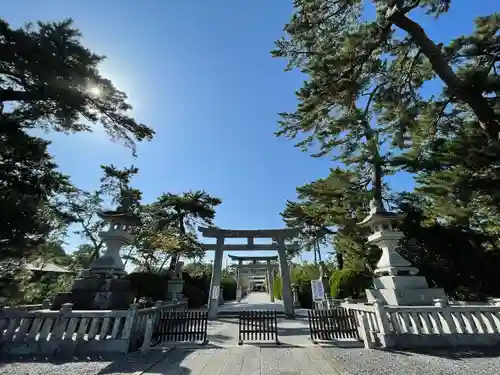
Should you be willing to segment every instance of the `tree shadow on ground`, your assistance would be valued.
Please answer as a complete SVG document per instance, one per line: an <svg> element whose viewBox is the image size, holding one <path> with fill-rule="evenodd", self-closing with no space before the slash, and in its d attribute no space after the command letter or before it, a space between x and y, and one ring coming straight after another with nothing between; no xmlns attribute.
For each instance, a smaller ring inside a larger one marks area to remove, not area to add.
<svg viewBox="0 0 500 375"><path fill-rule="evenodd" d="M283 349L294 348L300 348L303 346L293 345L295 344L283 343L278 344L275 342L262 342L244 341L244 343L238 347L244 348L245 347L270 348Z"/></svg>
<svg viewBox="0 0 500 375"><path fill-rule="evenodd" d="M454 360L463 360L473 358L491 358L500 357L500 346L494 346L492 347L464 347L462 348L458 347L438 348L430 349L432 348L412 349L375 349L379 350L403 355L412 356L413 354L420 355L424 355L444 358Z"/></svg>
<svg viewBox="0 0 500 375"><path fill-rule="evenodd" d="M277 303L249 303L241 302L239 303L229 304L223 305L219 307L219 313L223 313L245 311L253 310L258 311L269 311L284 312L284 308L283 304Z"/></svg>
<svg viewBox="0 0 500 375"><path fill-rule="evenodd" d="M238 318L220 318L220 317L216 319L218 320L210 321L209 323L209 327L217 326L218 325L223 325L221 324L216 324L219 323L225 323L238 324Z"/></svg>
<svg viewBox="0 0 500 375"><path fill-rule="evenodd" d="M190 369L181 365L188 355L198 350L207 347L204 345L199 345L198 347L177 349L179 348L173 348L167 351L163 351L163 356L155 356L155 350L150 351L145 356L155 360L149 361L148 365L137 369L135 372L145 373L164 374L175 372L184 375L190 375L191 371ZM114 374L116 375L124 373L122 366L118 362L114 362L113 364L103 369L95 375L109 375ZM130 366L127 366L127 373L131 372L129 371Z"/></svg>
<svg viewBox="0 0 500 375"><path fill-rule="evenodd" d="M19 373L31 373L36 372L42 369L46 369L45 373L64 374L80 374L85 373L86 375L107 374L133 374L137 372L143 372L160 362L166 357L167 351L159 350L152 350L144 354L136 352L125 354L111 354L75 356L61 355L54 356L30 355L17 356L11 355L2 355L0 358L0 373L9 372L5 370L6 365L10 367L15 366Z"/></svg>
<svg viewBox="0 0 500 375"><path fill-rule="evenodd" d="M234 340L237 338L236 337L223 334L208 334L209 342L209 344L213 344L226 342L230 340Z"/></svg>
<svg viewBox="0 0 500 375"><path fill-rule="evenodd" d="M278 332L279 336L308 336L310 332L308 327L278 327Z"/></svg>

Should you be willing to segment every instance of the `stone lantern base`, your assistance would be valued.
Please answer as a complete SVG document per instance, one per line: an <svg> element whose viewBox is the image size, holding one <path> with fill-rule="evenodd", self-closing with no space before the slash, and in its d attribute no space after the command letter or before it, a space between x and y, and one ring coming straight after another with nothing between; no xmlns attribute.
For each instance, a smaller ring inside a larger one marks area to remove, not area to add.
<svg viewBox="0 0 500 375"><path fill-rule="evenodd" d="M184 281L183 279L169 279L167 282L167 301L171 301L175 300L179 301L183 299L183 295Z"/></svg>
<svg viewBox="0 0 500 375"><path fill-rule="evenodd" d="M381 276L374 279L374 288L365 290L368 302L372 303L377 300L382 303L388 305L417 306L430 305L434 305L434 299L447 299L444 289L438 288L429 288L425 277L421 276Z"/></svg>
<svg viewBox="0 0 500 375"><path fill-rule="evenodd" d="M131 303L133 303L135 293L131 288L129 280L122 278L118 278L112 276L92 274L87 270L82 273L82 277L75 279L70 293L58 293L53 300L51 309L57 310L60 309L62 304L67 303L73 303L73 310L103 310L128 309Z"/></svg>

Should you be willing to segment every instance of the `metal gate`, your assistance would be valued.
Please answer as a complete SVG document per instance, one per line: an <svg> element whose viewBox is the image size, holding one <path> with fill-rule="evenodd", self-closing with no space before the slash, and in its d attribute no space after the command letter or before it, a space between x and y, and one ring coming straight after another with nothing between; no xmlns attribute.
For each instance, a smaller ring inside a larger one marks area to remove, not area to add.
<svg viewBox="0 0 500 375"><path fill-rule="evenodd" d="M164 311L159 318L153 333L153 345L157 345L163 343L168 343L187 342L191 343L196 342L203 344L208 343L207 332L207 319L208 313L206 312L188 311Z"/></svg>
<svg viewBox="0 0 500 375"><path fill-rule="evenodd" d="M242 345L244 341L274 341L278 346L280 343L278 338L277 311L246 311L239 314L239 336L238 345Z"/></svg>
<svg viewBox="0 0 500 375"><path fill-rule="evenodd" d="M347 309L338 306L334 306L324 310L308 310L308 320L309 324L310 338L313 343L317 343L317 341L329 341L339 339L355 339L359 340L359 334L356 319L354 313Z"/></svg>

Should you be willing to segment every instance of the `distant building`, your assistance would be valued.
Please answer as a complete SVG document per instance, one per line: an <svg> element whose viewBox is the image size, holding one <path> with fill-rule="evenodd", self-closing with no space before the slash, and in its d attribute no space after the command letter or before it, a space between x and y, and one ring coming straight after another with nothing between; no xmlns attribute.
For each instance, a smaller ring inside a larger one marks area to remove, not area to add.
<svg viewBox="0 0 500 375"><path fill-rule="evenodd" d="M71 274L76 273L73 271L49 262L36 262L34 263L26 263L25 265L25 269L26 269L33 272L45 273L62 274Z"/></svg>

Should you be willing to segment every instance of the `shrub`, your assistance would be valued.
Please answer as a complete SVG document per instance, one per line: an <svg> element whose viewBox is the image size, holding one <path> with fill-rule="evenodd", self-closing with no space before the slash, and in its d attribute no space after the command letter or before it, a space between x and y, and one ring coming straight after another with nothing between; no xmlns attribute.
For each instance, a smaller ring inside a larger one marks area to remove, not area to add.
<svg viewBox="0 0 500 375"><path fill-rule="evenodd" d="M334 271L330 279L330 293L333 298L345 298L349 297L354 298L365 298L365 290L371 286L372 278L366 271L344 268L345 269Z"/></svg>
<svg viewBox="0 0 500 375"><path fill-rule="evenodd" d="M188 272L183 272L184 285L183 294L187 297L188 301L188 306L191 308L198 308L203 306L208 303L208 298L210 283L210 275L200 273L194 276L189 274Z"/></svg>
<svg viewBox="0 0 500 375"><path fill-rule="evenodd" d="M167 293L167 284L168 276L163 274L155 274L143 272L133 272L125 277L130 281L131 287L135 292L135 296L153 300L156 301L161 300L165 300Z"/></svg>
<svg viewBox="0 0 500 375"><path fill-rule="evenodd" d="M230 277L225 276L221 281L221 287L223 287L223 297L225 301L235 300L236 298L237 283L235 279L231 277Z"/></svg>
<svg viewBox="0 0 500 375"><path fill-rule="evenodd" d="M273 287L274 297L281 300L282 298L282 284L281 279L280 277L276 277L273 282Z"/></svg>

